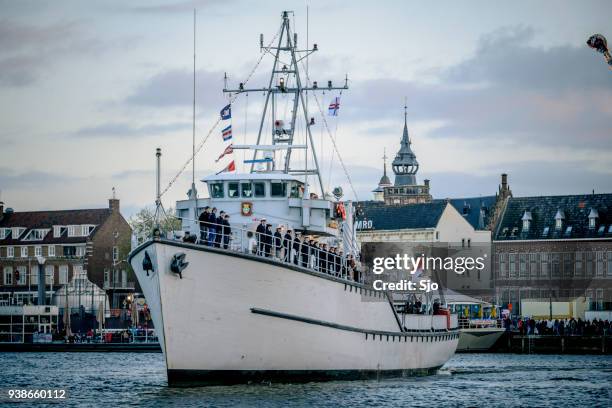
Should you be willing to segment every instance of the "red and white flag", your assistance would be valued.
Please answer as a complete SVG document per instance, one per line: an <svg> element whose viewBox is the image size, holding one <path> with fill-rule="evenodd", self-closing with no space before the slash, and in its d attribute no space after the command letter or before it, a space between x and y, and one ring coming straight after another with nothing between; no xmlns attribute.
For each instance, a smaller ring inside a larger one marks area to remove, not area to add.
<svg viewBox="0 0 612 408"><path fill-rule="evenodd" d="M219 172L215 174L219 174L225 172L232 172L236 170L235 164L236 163L232 160L229 165Z"/></svg>
<svg viewBox="0 0 612 408"><path fill-rule="evenodd" d="M232 154L233 152L233 144L229 144L231 145L227 146L220 156L216 159L216 163L217 162L221 159L226 155L228 154Z"/></svg>

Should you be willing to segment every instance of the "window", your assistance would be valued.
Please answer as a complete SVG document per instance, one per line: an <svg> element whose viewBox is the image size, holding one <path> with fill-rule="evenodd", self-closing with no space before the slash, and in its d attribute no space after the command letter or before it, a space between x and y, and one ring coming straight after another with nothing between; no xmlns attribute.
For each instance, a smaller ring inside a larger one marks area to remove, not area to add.
<svg viewBox="0 0 612 408"><path fill-rule="evenodd" d="M558 253L553 253L552 256L552 277L560 277L560 254Z"/></svg>
<svg viewBox="0 0 612 408"><path fill-rule="evenodd" d="M72 246L64 246L63 249L63 253L64 257L72 257L76 256L76 247Z"/></svg>
<svg viewBox="0 0 612 408"><path fill-rule="evenodd" d="M583 261L583 253L578 251L575 255L575 276L579 277L584 276Z"/></svg>
<svg viewBox="0 0 612 408"><path fill-rule="evenodd" d="M212 183L210 187L210 191L212 199L213 198L222 198L224 197L223 188L223 183Z"/></svg>
<svg viewBox="0 0 612 408"><path fill-rule="evenodd" d="M604 252L597 252L596 255L596 275L599 276L603 276L604 274Z"/></svg>
<svg viewBox="0 0 612 408"><path fill-rule="evenodd" d="M522 230L524 231L528 231L530 226L530 221L528 220L523 220L523 225Z"/></svg>
<svg viewBox="0 0 612 408"><path fill-rule="evenodd" d="M27 258L28 256L28 247L26 246L22 246L21 249L21 257L23 258Z"/></svg>
<svg viewBox="0 0 612 408"><path fill-rule="evenodd" d="M12 285L13 281L13 272L12 267L8 266L10 267L4 267L3 278L4 285L7 286Z"/></svg>
<svg viewBox="0 0 612 408"><path fill-rule="evenodd" d="M612 252L608 252L607 255L607 274L608 276L612 276Z"/></svg>
<svg viewBox="0 0 612 408"><path fill-rule="evenodd" d="M82 274L83 276L83 266L81 265L74 265L73 268L73 276L77 277L81 277Z"/></svg>
<svg viewBox="0 0 612 408"><path fill-rule="evenodd" d="M15 269L18 273L18 277L16 277L16 281L15 284L20 285L26 285L27 283L27 267L25 266L20 266Z"/></svg>
<svg viewBox="0 0 612 408"><path fill-rule="evenodd" d="M38 241L43 240L46 235L48 231L49 230L43 229L32 229L27 235L24 239L24 240L31 241Z"/></svg>
<svg viewBox="0 0 612 408"><path fill-rule="evenodd" d="M514 278L517 276L516 259L516 254L510 254L509 257L509 276L510 278Z"/></svg>
<svg viewBox="0 0 612 408"><path fill-rule="evenodd" d="M228 185L228 197L231 198L235 198L239 197L239 183L237 182L229 182Z"/></svg>
<svg viewBox="0 0 612 408"><path fill-rule="evenodd" d="M54 238L58 238L62 236L67 230L67 227L63 226L53 226L53 234Z"/></svg>
<svg viewBox="0 0 612 408"><path fill-rule="evenodd" d="M104 271L104 286L108 287L109 285L110 287L110 270L109 268L105 268Z"/></svg>
<svg viewBox="0 0 612 408"><path fill-rule="evenodd" d="M38 285L38 268L37 266L33 266L30 270L30 284L33 285Z"/></svg>
<svg viewBox="0 0 612 408"><path fill-rule="evenodd" d="M0 239L4 239L7 238L11 230L10 228L0 228Z"/></svg>
<svg viewBox="0 0 612 408"><path fill-rule="evenodd" d="M520 254L519 257L519 277L524 278L528 277L528 271L527 254Z"/></svg>
<svg viewBox="0 0 612 408"><path fill-rule="evenodd" d="M9 258L13 258L14 256L14 247L10 246L8 247L7 248L7 257Z"/></svg>
<svg viewBox="0 0 612 408"><path fill-rule="evenodd" d="M566 229L566 230L564 234L565 237L570 237L571 235L572 230L572 226L568 226Z"/></svg>
<svg viewBox="0 0 612 408"><path fill-rule="evenodd" d="M113 261L116 262L119 260L119 254L118 247L114 246L112 250Z"/></svg>
<svg viewBox="0 0 612 408"><path fill-rule="evenodd" d="M79 257L84 257L85 255L85 250L86 250L85 246L79 246L77 247L76 248L76 256Z"/></svg>
<svg viewBox="0 0 612 408"><path fill-rule="evenodd" d="M543 278L548 278L549 276L549 258L550 258L549 254L545 253L541 255L541 271L540 276Z"/></svg>
<svg viewBox="0 0 612 408"><path fill-rule="evenodd" d="M596 225L596 218L594 217L589 217L589 228L591 229L595 229Z"/></svg>
<svg viewBox="0 0 612 408"><path fill-rule="evenodd" d="M543 230L542 235L542 237L547 237L549 233L549 227L545 227Z"/></svg>
<svg viewBox="0 0 612 408"><path fill-rule="evenodd" d="M271 196L274 197L286 197L287 193L286 188L286 183L282 182L272 182L271 185Z"/></svg>
<svg viewBox="0 0 612 408"><path fill-rule="evenodd" d="M254 184L253 182L254 192L254 197L265 197L265 183L261 182L255 182Z"/></svg>
<svg viewBox="0 0 612 408"><path fill-rule="evenodd" d="M42 247L40 246L35 246L35 256L42 256Z"/></svg>
<svg viewBox="0 0 612 408"><path fill-rule="evenodd" d="M59 268L59 284L67 284L68 282L68 266L66 265L60 265Z"/></svg>
<svg viewBox="0 0 612 408"><path fill-rule="evenodd" d="M45 283L49 285L53 285L54 283L54 266L52 265L47 265L45 268Z"/></svg>
<svg viewBox="0 0 612 408"><path fill-rule="evenodd" d="M241 183L241 189L242 197L247 198L251 198L253 194L252 188L252 184L249 182L245 182L247 183Z"/></svg>
<svg viewBox="0 0 612 408"><path fill-rule="evenodd" d="M72 225L68 226L68 237L74 237L78 236L81 231L81 229L79 225Z"/></svg>
<svg viewBox="0 0 612 408"><path fill-rule="evenodd" d="M12 238L17 240L26 229L22 227L13 227L12 230Z"/></svg>
<svg viewBox="0 0 612 408"><path fill-rule="evenodd" d="M555 222L555 228L558 230L560 230L562 227L563 220L561 219L556 219Z"/></svg>
<svg viewBox="0 0 612 408"><path fill-rule="evenodd" d="M90 225L82 225L81 228L81 235L85 237L89 235L94 228L94 226Z"/></svg>
<svg viewBox="0 0 612 408"><path fill-rule="evenodd" d="M48 247L48 257L55 257L55 246L51 245L49 246Z"/></svg>

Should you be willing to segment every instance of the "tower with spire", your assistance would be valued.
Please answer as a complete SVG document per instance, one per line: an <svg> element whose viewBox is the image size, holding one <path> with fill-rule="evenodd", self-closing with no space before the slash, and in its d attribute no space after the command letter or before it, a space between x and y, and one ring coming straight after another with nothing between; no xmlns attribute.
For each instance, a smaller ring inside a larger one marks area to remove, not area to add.
<svg viewBox="0 0 612 408"><path fill-rule="evenodd" d="M392 169L395 175L393 186L386 174L386 153L384 157L384 173L378 186L374 191L374 199L378 201L383 201L388 205L401 205L432 202L432 198L429 191L429 180L424 180L423 186L417 183L416 175L419 169L419 165L416 156L411 147L412 143L409 134L407 124L407 105L405 102L404 109L404 127L399 149L392 163Z"/></svg>
<svg viewBox="0 0 612 408"><path fill-rule="evenodd" d="M383 162L383 175L380 180L378 184L377 188L372 191L374 194L374 201L384 201L384 188L389 187L393 185L390 179L387 175L387 166L386 159L387 161L386 149L384 149Z"/></svg>

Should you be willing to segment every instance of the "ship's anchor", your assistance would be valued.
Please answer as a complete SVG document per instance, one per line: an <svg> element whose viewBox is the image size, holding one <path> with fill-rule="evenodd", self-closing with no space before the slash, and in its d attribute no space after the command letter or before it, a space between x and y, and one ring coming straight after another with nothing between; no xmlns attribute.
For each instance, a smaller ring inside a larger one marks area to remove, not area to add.
<svg viewBox="0 0 612 408"><path fill-rule="evenodd" d="M186 254L181 252L181 253L174 254L174 255L171 262L170 268L172 272L178 274L181 280L182 278L182 272L189 264L189 262L185 262L185 260Z"/></svg>
<svg viewBox="0 0 612 408"><path fill-rule="evenodd" d="M153 265L150 257L147 251L145 251L144 260L143 258L142 265L143 269L146 273L148 277L149 275L149 271L154 271Z"/></svg>

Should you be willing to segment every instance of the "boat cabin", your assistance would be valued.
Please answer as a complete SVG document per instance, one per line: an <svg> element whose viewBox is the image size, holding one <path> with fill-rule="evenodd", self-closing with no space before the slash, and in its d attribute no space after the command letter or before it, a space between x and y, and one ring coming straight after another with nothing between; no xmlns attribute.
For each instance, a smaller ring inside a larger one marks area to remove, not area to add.
<svg viewBox="0 0 612 408"><path fill-rule="evenodd" d="M324 236L338 236L341 220L335 218L336 203L309 192L303 181L294 176L283 173L223 173L206 177L202 181L206 183L208 198L183 200L176 203L177 216L182 220L184 231L198 231L197 219L206 206L214 207L229 214L231 225L236 224L244 228L255 227L263 217L275 227L279 225L296 230ZM193 211L197 201L197 211Z"/></svg>

